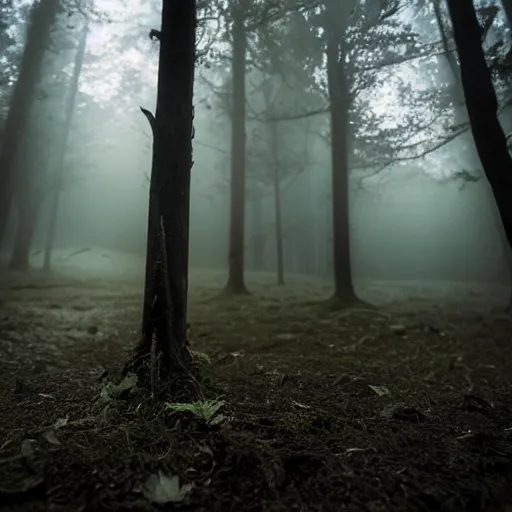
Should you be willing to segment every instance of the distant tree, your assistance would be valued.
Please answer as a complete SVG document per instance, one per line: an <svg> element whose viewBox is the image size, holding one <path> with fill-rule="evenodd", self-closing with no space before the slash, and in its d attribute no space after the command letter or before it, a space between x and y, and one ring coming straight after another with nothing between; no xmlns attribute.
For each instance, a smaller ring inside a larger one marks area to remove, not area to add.
<svg viewBox="0 0 512 512"><path fill-rule="evenodd" d="M388 155L395 152L393 145L410 138L411 125L420 127L427 123L419 113L414 118L408 117L395 128L385 133L375 128L379 120L369 104L372 96L384 83L390 73L382 73L383 69L406 61L410 55L424 55L426 51L420 48L417 36L410 27L391 19L397 11L396 2L359 3L354 1L340 3L333 0L323 0L309 10L291 13L282 24L274 23L271 37L266 37L267 51L278 63L284 74L290 74L302 80L307 90L315 90L323 95L323 102L315 101L316 105L300 102L293 109L288 105L275 117L292 122L302 118L324 114L329 115L329 123L317 124L315 131L321 132L330 146L332 161L332 208L334 295L342 304L357 301L352 282L348 201L348 189L349 169L382 159L385 145ZM404 101L418 100L418 94L406 95L404 90Z"/></svg>
<svg viewBox="0 0 512 512"><path fill-rule="evenodd" d="M292 182L308 165L308 147L300 147L298 151L293 151L290 146L296 144L297 132L303 127L298 124L280 123L277 119L278 105L285 102L287 96L293 96L295 92L294 87L289 83L285 83L281 76L274 69L274 73L264 76L261 85L264 107L263 115L268 119L264 124L266 131L266 136L258 136L264 143L264 148L255 151L258 164L254 171L254 178L266 185L270 185L274 201L274 235L276 252L277 284L284 285L285 261L284 255L285 247L285 223L282 196L287 184ZM250 151L255 153L254 141L258 137L252 136ZM287 140L292 139L292 143L286 147ZM291 244L286 244L289 251Z"/></svg>
<svg viewBox="0 0 512 512"><path fill-rule="evenodd" d="M356 298L352 281L350 250L348 181L349 163L348 157L349 153L348 144L350 139L349 132L350 92L345 65L346 56L345 33L351 11L355 5L355 1L342 5L334 0L326 0L324 12L324 27L326 31L327 78L330 103L332 176L332 195L333 241L334 297L344 303L354 302Z"/></svg>
<svg viewBox="0 0 512 512"><path fill-rule="evenodd" d="M245 89L246 63L246 15L249 4L247 0L233 0L231 9L232 23L231 35L232 49L232 90L233 96L231 154L231 182L230 186L231 202L229 236L228 269L228 279L226 285L226 292L237 294L248 294L244 279L245 225L245 154L246 150L245 105L246 96Z"/></svg>
<svg viewBox="0 0 512 512"><path fill-rule="evenodd" d="M14 185L14 202L18 213L17 230L10 262L10 269L28 272L30 251L40 211L48 194L49 177L54 174L55 167L59 164L61 150L63 146L63 139L68 133L66 96L69 89L69 68L75 58L76 50L75 38L78 33L76 25L80 26L84 18L82 14L60 11L52 28L51 35L44 57L43 64L44 71L38 79L34 95L30 103L29 115L16 160L16 175Z"/></svg>
<svg viewBox="0 0 512 512"><path fill-rule="evenodd" d="M369 32L379 23L371 20L371 12L365 12L360 23L359 37L354 37L354 31L348 31L352 21L351 15L357 4L355 0L341 3L334 0L325 0L320 3L320 8L301 19L297 17L291 27L293 35L301 34L311 44L310 48L302 47L305 67L318 66L318 55L324 54L326 58L325 76L326 78L325 95L328 105L322 110L330 113L332 200L334 298L344 304L358 302L353 286L350 255L350 244L348 183L350 148L349 144L353 136L350 121L355 95L353 90L362 88L352 67L361 65L362 52L369 41ZM380 51L385 54L387 47L380 44ZM363 80L364 86L368 86L368 82ZM350 49L352 59L348 59ZM352 69L347 68L351 62ZM379 7L377 21L380 14Z"/></svg>
<svg viewBox="0 0 512 512"><path fill-rule="evenodd" d="M75 111L79 82L84 60L87 41L88 31L89 30L87 20L85 20L81 35L76 50L75 60L64 107L64 118L59 135L60 140L56 140L55 157L55 168L51 174L50 198L51 200L50 207L44 252L44 260L43 267L46 272L51 272L51 258L54 245L60 198L64 183L65 159L73 115Z"/></svg>
<svg viewBox="0 0 512 512"><path fill-rule="evenodd" d="M13 197L13 190L15 179L15 163L20 145L28 123L30 108L42 68L43 59L51 37L51 30L55 22L60 5L60 0L42 0L33 7L30 18L26 42L21 61L17 81L10 102L9 111L5 125L3 141L0 156L0 248L4 238Z"/></svg>
<svg viewBox="0 0 512 512"><path fill-rule="evenodd" d="M255 2L248 0L219 0L219 8L227 29L224 36L231 46L231 55L226 59L230 61L231 73L232 115L231 138L230 222L229 231L228 274L225 292L232 294L248 294L244 276L245 230L246 172L246 74L248 67L248 56L249 36L262 26L280 19L289 11L300 10L305 2L298 0L285 0L278 2L271 0L259 0ZM225 61L227 56L222 56L220 60Z"/></svg>
<svg viewBox="0 0 512 512"><path fill-rule="evenodd" d="M508 150L506 137L498 118L498 101L482 47L481 30L473 3L466 0L447 0L459 57L461 81L473 137L482 166L493 192L509 246L509 255L512 248L512 159Z"/></svg>
<svg viewBox="0 0 512 512"><path fill-rule="evenodd" d="M145 284L141 339L127 368L135 370L142 383L150 384L155 393L159 382L170 377L189 376L190 353L188 349L187 328L188 263L190 182L192 162L193 112L193 91L195 60L196 12L196 1L164 0L162 4L161 30L150 33L160 41L157 101L155 118L149 111L142 109L149 121L153 132L153 160L151 173Z"/></svg>

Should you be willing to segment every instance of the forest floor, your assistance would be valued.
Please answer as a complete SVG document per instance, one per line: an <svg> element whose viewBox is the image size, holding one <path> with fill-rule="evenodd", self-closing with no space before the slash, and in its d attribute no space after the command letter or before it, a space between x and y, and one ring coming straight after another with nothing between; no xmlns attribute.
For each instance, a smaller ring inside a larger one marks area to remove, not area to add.
<svg viewBox="0 0 512 512"><path fill-rule="evenodd" d="M177 508L194 511L497 511L512 510L512 318L488 309L497 305L496 292L485 287L442 284L380 283L360 287L362 297L381 305L375 310L362 308L338 310L326 301L329 287L311 280L295 278L292 284L278 290L271 276L247 279L253 295L238 300L212 299L223 283L221 274L198 272L192 276L190 313L192 349L202 353L201 373L207 400L214 401L189 406L189 413L155 402L127 380L123 389L105 381L103 372L127 360L137 336L141 291L140 283L127 280L4 277L0 284L0 511L140 511Z"/></svg>

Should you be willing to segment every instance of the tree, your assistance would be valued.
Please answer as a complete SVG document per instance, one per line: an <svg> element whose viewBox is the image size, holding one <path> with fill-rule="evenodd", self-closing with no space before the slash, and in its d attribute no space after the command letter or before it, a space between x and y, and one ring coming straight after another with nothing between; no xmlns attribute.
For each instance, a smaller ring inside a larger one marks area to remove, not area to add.
<svg viewBox="0 0 512 512"><path fill-rule="evenodd" d="M278 53L279 66L303 81L306 89L320 91L324 98L323 104L312 108L299 102L301 108L295 111L281 112L276 118L291 121L320 114L329 114L329 126L322 127L322 131L330 133L327 138L331 153L331 170L334 296L342 302L353 302L358 300L353 289L350 256L350 231L348 197L349 169L373 159L374 166L382 161L383 147L387 145L386 152L392 155L396 152L393 145L405 141L409 144L411 124L419 129L426 124L421 115L410 116L386 134L375 128L378 120L368 104L372 91L376 92L383 82L382 69L405 61L404 55L422 55L427 52L418 49L418 38L411 28L389 19L397 9L385 5L390 2L383 2L385 10L374 3L340 2L325 0L316 8L304 13L293 13L266 41L275 47L278 40L282 51L269 53ZM352 10L357 7L359 16L352 16ZM385 135L390 137L383 143ZM417 101L418 95L411 95ZM405 100L410 101L405 93Z"/></svg>
<svg viewBox="0 0 512 512"><path fill-rule="evenodd" d="M88 33L88 23L85 21L82 32L76 51L73 73L68 88L67 97L64 108L64 120L60 135L60 140L56 141L58 145L57 147L56 164L52 178L52 187L53 191L52 195L45 243L43 268L47 272L51 272L51 260L55 237L60 197L63 188L64 168L64 163L73 116L76 104L76 100L81 72L84 60Z"/></svg>
<svg viewBox="0 0 512 512"><path fill-rule="evenodd" d="M281 198L281 177L280 154L279 141L278 122L270 124L270 146L272 177L274 196L275 235L276 251L277 273L277 284L280 286L284 285L284 264L283 241L282 213ZM268 99L268 103L270 108L270 99Z"/></svg>
<svg viewBox="0 0 512 512"><path fill-rule="evenodd" d="M253 2L246 0L228 0L228 9L222 9L227 16L226 21L232 25L228 38L231 43L232 52L231 59L232 83L232 129L231 152L231 179L230 186L231 202L229 238L228 271L228 278L225 289L226 293L243 295L248 293L244 278L245 226L245 200L246 129L245 125L246 117L246 86L245 82L247 63L248 35L260 27L282 18L287 11L301 9L302 2L295 0L279 2L268 0Z"/></svg>
<svg viewBox="0 0 512 512"><path fill-rule="evenodd" d="M58 163L63 145L62 139L67 133L67 107L65 100L69 82L67 69L71 61L75 59L76 47L74 40L77 34L74 22L82 23L83 14L75 14L81 19L72 19L73 13L60 11L52 28L50 40L43 59L43 71L38 78L35 93L31 101L27 122L16 160L16 177L14 185L14 198L18 213L17 231L9 267L13 270L29 271L29 256L33 238L36 229L39 212L48 194L49 178ZM52 126L54 130L48 130L48 126Z"/></svg>
<svg viewBox="0 0 512 512"><path fill-rule="evenodd" d="M230 218L229 237L228 270L228 278L225 289L229 294L248 294L244 279L245 210L245 159L246 143L245 120L246 115L245 106L246 42L246 20L247 2L243 0L234 0L232 8L232 89L233 97L231 153Z"/></svg>
<svg viewBox="0 0 512 512"><path fill-rule="evenodd" d="M4 237L13 197L15 162L21 142L28 122L30 107L42 66L43 58L51 36L51 30L56 18L60 4L60 0L41 0L33 9L27 34L27 39L20 65L17 81L11 99L0 156L0 248Z"/></svg>
<svg viewBox="0 0 512 512"><path fill-rule="evenodd" d="M349 9L355 4L342 6L334 0L327 0L325 7L325 25L327 36L326 52L327 56L327 75L330 104L331 139L332 191L333 196L332 203L333 237L334 297L345 303L355 302L356 298L352 281L350 254L349 208L348 191L348 157L350 92L345 67L345 58L346 52L344 43L346 27L348 23Z"/></svg>
<svg viewBox="0 0 512 512"><path fill-rule="evenodd" d="M196 1L163 0L160 31L151 32L160 42L157 101L155 117L149 111L142 109L149 121L153 132L153 159L151 173L147 244L146 273L141 338L129 367L136 372L142 382L151 383L154 393L159 382L172 376L189 375L190 354L188 349L187 328L188 263L190 178L192 162L193 112L193 91L195 60Z"/></svg>
<svg viewBox="0 0 512 512"><path fill-rule="evenodd" d="M512 195L512 159L508 150L506 137L498 119L498 102L481 43L481 28L479 24L473 3L466 0L447 0L450 16L452 21L453 31L459 57L461 81L473 137L481 163L494 195L509 247L512 251L512 203L510 199Z"/></svg>

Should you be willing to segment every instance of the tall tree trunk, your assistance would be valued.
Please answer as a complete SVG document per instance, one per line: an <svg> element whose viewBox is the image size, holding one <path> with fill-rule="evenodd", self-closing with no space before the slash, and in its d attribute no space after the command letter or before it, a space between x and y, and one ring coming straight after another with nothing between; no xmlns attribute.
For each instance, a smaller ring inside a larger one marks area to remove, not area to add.
<svg viewBox="0 0 512 512"><path fill-rule="evenodd" d="M440 34L442 39L444 51L455 81L455 86L453 94L456 107L456 114L457 122L465 121L467 112L464 95L459 64L453 51L450 51L449 38L449 29L443 19L441 8L441 0L433 0L435 16ZM512 304L512 256L505 236L500 229L505 262L508 272L509 285L511 289L511 293L510 304ZM505 4L508 4L509 8L512 6L512 0L504 0L503 3L509 23L511 19L508 14ZM476 148L472 150L471 159L475 158L475 165L479 158ZM497 223L501 223L500 218Z"/></svg>
<svg viewBox="0 0 512 512"><path fill-rule="evenodd" d="M162 26L159 34L160 48L156 117L143 110L151 124L154 138L150 191L150 205L148 219L148 237L147 270L145 288L145 305L143 313L141 339L128 368L135 370L143 382L152 384L153 392L161 380L180 375L190 377L189 368L190 357L187 338L187 315L190 197L190 181L192 162L193 112L193 91L195 60L196 1L164 0L162 10Z"/></svg>
<svg viewBox="0 0 512 512"><path fill-rule="evenodd" d="M228 278L225 291L235 294L248 294L244 279L245 210L245 154L246 150L245 113L246 36L245 25L244 6L238 1L233 9L232 50L232 81L233 103L231 152L231 181L230 185L231 199L228 268Z"/></svg>
<svg viewBox="0 0 512 512"><path fill-rule="evenodd" d="M47 272L51 272L51 260L55 237L60 197L63 185L64 167L64 163L71 125L75 108L79 82L85 54L88 32L88 24L86 21L83 30L76 52L73 74L69 86L68 95L65 107L65 117L61 135L60 147L58 149L58 157L54 183L55 189L51 198L51 202L45 243L43 268Z"/></svg>
<svg viewBox="0 0 512 512"><path fill-rule="evenodd" d="M253 195L252 204L252 235L251 239L253 256L252 267L253 271L262 271L264 268L264 253L266 237L266 233L263 233L262 212L262 196L261 191L256 184Z"/></svg>
<svg viewBox="0 0 512 512"><path fill-rule="evenodd" d="M9 266L11 270L26 272L30 269L30 253L33 237L37 222L37 213L41 204L41 195L32 194L28 190L27 195L18 196L18 212L19 210L17 231Z"/></svg>
<svg viewBox="0 0 512 512"><path fill-rule="evenodd" d="M278 126L277 122L270 122L270 138L272 165L272 180L274 192L275 224L276 257L277 273L277 283L280 287L284 285L284 261L283 242L282 221L281 198L279 153Z"/></svg>
<svg viewBox="0 0 512 512"><path fill-rule="evenodd" d="M512 249L512 172L512 159L508 150L506 138L498 117L498 102L481 44L481 31L473 3L466 0L448 0L448 6L453 27L454 36L459 56L462 87L464 92L471 128L479 158L494 195L508 245L508 255Z"/></svg>
<svg viewBox="0 0 512 512"><path fill-rule="evenodd" d="M351 267L350 245L348 161L349 119L350 93L344 63L344 52L342 46L344 32L340 33L340 29L334 21L339 19L338 13L339 9L331 0L327 4L326 16L327 20L327 71L328 87L331 106L330 113L331 128L332 186L333 257L334 283L334 297L344 303L349 303L357 300L353 287Z"/></svg>
<svg viewBox="0 0 512 512"><path fill-rule="evenodd" d="M509 298L508 310L512 312L512 252L506 243L505 236L501 236L504 240L505 258L509 274L510 295ZM509 38L512 37L512 0L502 0L502 3L508 25L509 33ZM506 130L508 134L512 129L512 112L509 106L504 112L505 119L503 119ZM509 56L512 51L510 49Z"/></svg>
<svg viewBox="0 0 512 512"><path fill-rule="evenodd" d="M51 30L59 8L60 0L41 0L34 8L30 20L30 25L27 32L27 38L20 66L19 73L12 97L4 131L4 135L0 157L0 247L1 247L8 221L13 196L14 182L14 166L21 140L27 126L32 97L41 72L43 58L51 36Z"/></svg>

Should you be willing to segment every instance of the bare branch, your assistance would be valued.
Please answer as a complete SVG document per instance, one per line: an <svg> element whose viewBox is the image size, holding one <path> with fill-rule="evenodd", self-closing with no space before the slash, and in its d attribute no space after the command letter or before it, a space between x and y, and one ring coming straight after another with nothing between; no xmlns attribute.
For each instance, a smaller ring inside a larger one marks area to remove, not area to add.
<svg viewBox="0 0 512 512"><path fill-rule="evenodd" d="M434 145L415 155L404 157L393 157L386 161L378 163L379 162L374 162L366 164L358 164L351 166L351 169L363 170L377 166L380 166L378 170L365 177L365 178L375 176L383 171L391 165L395 163L412 161L420 159L434 152L443 147L457 138L461 135L469 131L469 125L468 125L456 132L447 136Z"/></svg>
<svg viewBox="0 0 512 512"><path fill-rule="evenodd" d="M401 2L401 0L393 0L393 1L389 3L391 4L387 9L383 11L379 17L380 22L385 20L389 18L403 10L404 6Z"/></svg>
<svg viewBox="0 0 512 512"><path fill-rule="evenodd" d="M210 149L211 149L220 153L224 154L228 154L231 152L226 149L221 148L208 144L201 142L196 140L195 142L194 140L194 145L196 145Z"/></svg>
<svg viewBox="0 0 512 512"><path fill-rule="evenodd" d="M156 136L156 120L153 114L148 110L143 108L144 107L139 107L141 111L147 119L150 125L152 131L153 137L154 139Z"/></svg>
<svg viewBox="0 0 512 512"><path fill-rule="evenodd" d="M327 113L330 111L330 105L314 110L296 114L283 115L274 117L269 117L258 115L250 118L251 120L255 120L265 122L293 121L307 118Z"/></svg>

